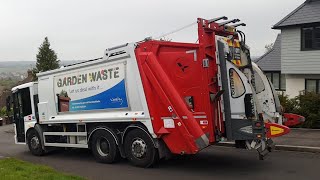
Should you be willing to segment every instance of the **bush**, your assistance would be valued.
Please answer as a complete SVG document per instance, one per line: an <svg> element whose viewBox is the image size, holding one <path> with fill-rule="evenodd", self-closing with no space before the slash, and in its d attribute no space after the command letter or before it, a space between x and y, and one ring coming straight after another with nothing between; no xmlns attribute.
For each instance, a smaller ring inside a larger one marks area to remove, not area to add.
<svg viewBox="0 0 320 180"><path fill-rule="evenodd" d="M292 113L295 112L298 108L298 103L296 98L290 99L289 99L288 95L285 95L283 91L281 95L279 95L280 104L282 105L282 106L285 112L290 113L288 112Z"/></svg>
<svg viewBox="0 0 320 180"><path fill-rule="evenodd" d="M0 108L0 117L8 116L12 116L13 114L13 109L12 107L8 113L6 106L2 106L4 107Z"/></svg>
<svg viewBox="0 0 320 180"><path fill-rule="evenodd" d="M5 106L1 108L0 111L0 117L8 115L7 114L6 107Z"/></svg>
<svg viewBox="0 0 320 180"><path fill-rule="evenodd" d="M283 107L285 112L288 113L293 113L301 115L305 117L306 118L305 122L301 125L301 127L312 128L320 128L320 94L318 94L311 92L305 92L294 98L290 99L289 100L288 96L283 94L279 95L280 102Z"/></svg>

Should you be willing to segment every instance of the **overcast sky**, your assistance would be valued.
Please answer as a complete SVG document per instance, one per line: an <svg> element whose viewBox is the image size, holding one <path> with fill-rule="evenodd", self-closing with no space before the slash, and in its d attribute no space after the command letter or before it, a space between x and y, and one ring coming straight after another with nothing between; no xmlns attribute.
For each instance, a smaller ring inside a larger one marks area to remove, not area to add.
<svg viewBox="0 0 320 180"><path fill-rule="evenodd" d="M258 56L263 54L265 50L264 45L273 42L280 31L271 29L272 26L305 1L303 0L126 0L89 0L0 0L0 61L35 61L39 46L47 35L52 47L57 52L59 60L82 60L91 59L103 56L104 49L125 43L138 41L150 36L156 37L167 32L174 30L196 21L196 17L211 18L226 15L230 18L239 18L248 26L239 28L247 34L247 43L250 47L252 56ZM175 41L195 42L197 40L196 33L196 25L169 37Z"/></svg>

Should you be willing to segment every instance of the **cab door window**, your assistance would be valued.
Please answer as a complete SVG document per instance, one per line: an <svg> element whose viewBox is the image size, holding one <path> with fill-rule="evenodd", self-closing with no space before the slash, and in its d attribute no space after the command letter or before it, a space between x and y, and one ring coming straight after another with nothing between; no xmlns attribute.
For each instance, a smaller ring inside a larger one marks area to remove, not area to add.
<svg viewBox="0 0 320 180"><path fill-rule="evenodd" d="M30 92L29 88L24 88L26 89L22 89L20 94L21 94L21 96L22 104L21 102L22 108L23 116L26 116L32 114L31 100L30 96Z"/></svg>
<svg viewBox="0 0 320 180"><path fill-rule="evenodd" d="M25 116L32 114L32 109L31 105L30 92L29 88L24 88L26 89L21 89L14 93L14 106L15 112L14 112L17 118L22 118Z"/></svg>

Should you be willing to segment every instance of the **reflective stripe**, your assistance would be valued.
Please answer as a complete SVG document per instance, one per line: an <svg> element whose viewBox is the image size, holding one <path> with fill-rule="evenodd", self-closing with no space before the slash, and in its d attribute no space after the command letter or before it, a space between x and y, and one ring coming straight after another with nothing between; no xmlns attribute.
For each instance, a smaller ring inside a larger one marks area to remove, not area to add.
<svg viewBox="0 0 320 180"><path fill-rule="evenodd" d="M199 118L200 119L207 118L207 116L194 116L194 118Z"/></svg>
<svg viewBox="0 0 320 180"><path fill-rule="evenodd" d="M208 117L204 115L199 115L197 116L192 116L196 119L205 119ZM161 119L169 119L167 118L174 119L178 119L178 117L172 118L174 117L161 117ZM188 119L187 116L182 116L182 119Z"/></svg>

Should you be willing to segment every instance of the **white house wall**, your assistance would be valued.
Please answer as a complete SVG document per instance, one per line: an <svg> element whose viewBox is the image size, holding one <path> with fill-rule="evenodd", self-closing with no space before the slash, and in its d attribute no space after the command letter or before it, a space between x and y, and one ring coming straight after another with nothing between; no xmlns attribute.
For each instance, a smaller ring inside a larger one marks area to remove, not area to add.
<svg viewBox="0 0 320 180"><path fill-rule="evenodd" d="M301 51L301 28L299 27L295 27L291 28L286 28L282 29L281 34L281 70L283 74L320 74L320 50L306 51ZM287 85L287 89L289 89L288 87Z"/></svg>
<svg viewBox="0 0 320 180"><path fill-rule="evenodd" d="M291 98L293 98L298 95L300 91L304 90L305 86L305 78L301 75L286 75L286 94Z"/></svg>
<svg viewBox="0 0 320 180"><path fill-rule="evenodd" d="M286 77L286 94L291 98L293 98L298 95L301 91L305 90L305 79L320 79L320 74L316 75L308 74L299 75L287 74Z"/></svg>

